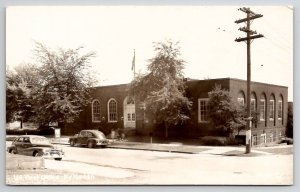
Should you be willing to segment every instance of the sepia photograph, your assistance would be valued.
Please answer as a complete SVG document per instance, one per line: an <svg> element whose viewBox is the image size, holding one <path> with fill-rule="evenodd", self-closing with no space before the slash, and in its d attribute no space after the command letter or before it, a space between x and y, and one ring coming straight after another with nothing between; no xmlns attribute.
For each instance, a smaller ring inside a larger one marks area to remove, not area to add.
<svg viewBox="0 0 300 192"><path fill-rule="evenodd" d="M293 118L293 6L284 5L268 6L190 6L179 5L155 6L11 6L6 7L6 88L5 183L12 186L37 185L160 185L191 185L292 186L294 178Z"/></svg>

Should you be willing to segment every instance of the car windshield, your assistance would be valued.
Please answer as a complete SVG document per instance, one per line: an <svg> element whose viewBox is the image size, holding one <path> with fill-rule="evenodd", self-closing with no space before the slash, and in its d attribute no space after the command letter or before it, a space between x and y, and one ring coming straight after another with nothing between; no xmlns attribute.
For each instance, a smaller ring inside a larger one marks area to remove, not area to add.
<svg viewBox="0 0 300 192"><path fill-rule="evenodd" d="M31 138L31 143L38 144L50 144L49 140L47 138L39 137L35 137Z"/></svg>
<svg viewBox="0 0 300 192"><path fill-rule="evenodd" d="M98 131L93 131L93 133L97 138L101 139L105 139L106 138L104 134L102 132Z"/></svg>

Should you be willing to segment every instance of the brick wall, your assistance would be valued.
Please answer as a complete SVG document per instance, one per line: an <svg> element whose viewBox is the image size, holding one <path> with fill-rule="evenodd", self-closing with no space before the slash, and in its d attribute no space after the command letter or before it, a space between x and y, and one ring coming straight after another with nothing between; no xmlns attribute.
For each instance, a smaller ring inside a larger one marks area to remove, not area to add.
<svg viewBox="0 0 300 192"><path fill-rule="evenodd" d="M112 129L122 128L123 124L121 117L123 117L123 102L127 95L127 84L119 85L99 87L95 88L92 94L93 99L97 99L100 103L101 111L101 122L92 122L92 114L91 105L87 106L75 122L66 126L66 128L62 130L62 134L73 134L83 129L98 129L102 131L106 134L110 133ZM240 91L243 91L246 97L246 81L235 79L225 78L223 79L195 80L187 81L186 95L193 103L192 108L189 115L190 119L187 123L176 126L169 131L169 136L180 136L184 137L197 138L201 136L222 134L215 131L211 123L204 123L198 122L198 98L208 98L208 94L214 87L218 83L222 88L229 90L230 95L233 99L237 99L237 96ZM287 109L288 105L287 98L287 87L252 82L251 86L251 90L256 96L256 100L257 110L259 110L259 103L262 94L265 95L267 108L266 113L266 121L258 121L257 126L252 128L253 134L260 135L265 133L268 135L275 133L275 138L279 138L279 133L284 134L284 130L286 126L287 118ZM136 133L139 135L147 135L151 132L158 135L163 135L164 131L163 126L156 124L154 120L149 117L145 116L142 105L136 102ZM107 108L108 101L113 97L117 102L117 122L108 122L108 106ZM272 94L275 98L275 117L274 121L269 121L269 100ZM278 121L278 98L283 97L283 116L282 121Z"/></svg>

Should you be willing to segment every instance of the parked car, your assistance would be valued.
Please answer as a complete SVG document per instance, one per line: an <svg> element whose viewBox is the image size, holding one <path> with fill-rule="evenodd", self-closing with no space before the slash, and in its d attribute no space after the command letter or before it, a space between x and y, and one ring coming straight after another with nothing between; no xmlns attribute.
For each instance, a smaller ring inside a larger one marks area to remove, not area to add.
<svg viewBox="0 0 300 192"><path fill-rule="evenodd" d="M41 156L45 158L48 158L57 160L61 160L64 155L64 151L60 149L55 148L46 137L34 135L23 135L15 138L12 143L6 150L10 153L17 154L31 156Z"/></svg>
<svg viewBox="0 0 300 192"><path fill-rule="evenodd" d="M293 144L293 140L294 139L285 137L280 139L280 143L286 143L288 145L292 145Z"/></svg>
<svg viewBox="0 0 300 192"><path fill-rule="evenodd" d="M86 146L90 148L93 148L97 146L101 146L104 147L108 145L109 143L109 141L101 131L97 130L82 130L77 134L76 134L72 137L69 138L69 142L71 146L75 146L77 145L82 146Z"/></svg>

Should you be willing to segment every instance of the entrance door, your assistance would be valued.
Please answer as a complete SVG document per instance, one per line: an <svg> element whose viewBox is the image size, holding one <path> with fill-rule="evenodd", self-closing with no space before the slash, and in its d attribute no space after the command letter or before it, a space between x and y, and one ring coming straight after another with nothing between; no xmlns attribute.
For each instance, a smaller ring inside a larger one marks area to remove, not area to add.
<svg viewBox="0 0 300 192"><path fill-rule="evenodd" d="M124 100L124 105L123 103L124 111L124 128L135 128L136 126L136 118L135 107L135 103L134 99L130 97L126 97Z"/></svg>

